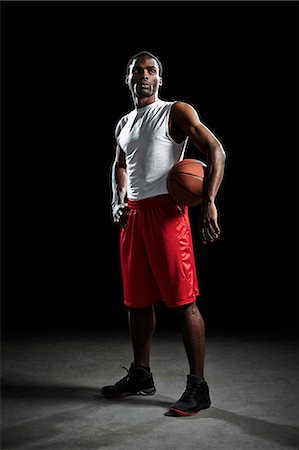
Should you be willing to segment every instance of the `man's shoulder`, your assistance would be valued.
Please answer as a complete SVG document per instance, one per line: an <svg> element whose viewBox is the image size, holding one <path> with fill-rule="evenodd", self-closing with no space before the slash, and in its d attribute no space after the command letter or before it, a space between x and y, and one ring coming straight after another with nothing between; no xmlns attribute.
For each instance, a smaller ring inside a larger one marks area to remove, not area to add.
<svg viewBox="0 0 299 450"><path fill-rule="evenodd" d="M122 129L128 121L130 117L134 112L134 110L131 111L121 116L116 123L115 129L115 133L116 137L117 137Z"/></svg>
<svg viewBox="0 0 299 450"><path fill-rule="evenodd" d="M179 110L183 110L191 108L194 108L190 103L178 100L177 100L173 102L173 108Z"/></svg>
<svg viewBox="0 0 299 450"><path fill-rule="evenodd" d="M183 116L187 116L191 114L198 114L197 110L196 109L191 103L180 101L175 101L172 108L172 115L175 117L182 118Z"/></svg>

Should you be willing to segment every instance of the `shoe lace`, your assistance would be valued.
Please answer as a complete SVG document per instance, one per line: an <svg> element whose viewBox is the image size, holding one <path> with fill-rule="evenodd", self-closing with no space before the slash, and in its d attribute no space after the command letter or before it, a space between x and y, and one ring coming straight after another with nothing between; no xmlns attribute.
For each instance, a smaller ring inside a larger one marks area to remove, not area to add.
<svg viewBox="0 0 299 450"><path fill-rule="evenodd" d="M127 367L121 367L127 371L127 375L120 380L115 384L119 387L120 387L126 384L129 380L130 376L132 373L131 367L130 369L125 368Z"/></svg>
<svg viewBox="0 0 299 450"><path fill-rule="evenodd" d="M179 400L182 401L187 401L193 398L198 388L198 385L195 384L190 382L187 382L186 388L184 392Z"/></svg>

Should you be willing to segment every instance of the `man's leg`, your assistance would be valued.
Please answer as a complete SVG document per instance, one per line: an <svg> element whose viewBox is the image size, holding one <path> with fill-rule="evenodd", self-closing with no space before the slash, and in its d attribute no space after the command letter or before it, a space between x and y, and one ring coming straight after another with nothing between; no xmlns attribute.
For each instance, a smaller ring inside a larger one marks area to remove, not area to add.
<svg viewBox="0 0 299 450"><path fill-rule="evenodd" d="M155 329L155 314L153 306L143 308L130 308L129 313L129 322L134 354L134 361L131 365L127 375L119 381L113 385L105 386L101 389L101 393L106 397L111 398L117 398L135 394L148 395L152 395L156 392L152 374L150 371L150 356L152 336Z"/></svg>
<svg viewBox="0 0 299 450"><path fill-rule="evenodd" d="M204 378L204 369L205 347L205 325L202 317L198 309L196 302L177 308L181 324L184 343L190 367L190 374L196 375Z"/></svg>
<svg viewBox="0 0 299 450"><path fill-rule="evenodd" d="M150 366L150 357L152 338L155 329L156 321L154 307L149 305L149 307L139 308L129 308L129 324L133 348L134 354L134 360L135 364L141 366L149 368Z"/></svg>
<svg viewBox="0 0 299 450"><path fill-rule="evenodd" d="M187 384L184 392L177 402L170 406L169 413L175 416L188 416L193 415L204 409L209 408L211 404L209 393L209 388L204 378L205 337L205 325L200 313L195 302L185 306L177 308L181 322L183 334L184 343L186 350L190 368L190 373L187 377Z"/></svg>

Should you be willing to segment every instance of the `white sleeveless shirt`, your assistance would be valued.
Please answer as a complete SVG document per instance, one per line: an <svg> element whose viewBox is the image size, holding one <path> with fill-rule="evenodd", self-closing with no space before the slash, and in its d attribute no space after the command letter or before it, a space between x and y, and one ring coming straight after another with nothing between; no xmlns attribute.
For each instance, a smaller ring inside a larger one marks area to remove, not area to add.
<svg viewBox="0 0 299 450"><path fill-rule="evenodd" d="M166 182L168 173L171 167L178 161L183 159L187 141L187 137L182 143L176 143L170 136L168 127L171 108L174 102L168 102L160 100L141 108L135 109L120 119L116 127L116 140L118 144L124 152L126 157L128 180L127 193L128 199L134 200L138 200L168 193Z"/></svg>

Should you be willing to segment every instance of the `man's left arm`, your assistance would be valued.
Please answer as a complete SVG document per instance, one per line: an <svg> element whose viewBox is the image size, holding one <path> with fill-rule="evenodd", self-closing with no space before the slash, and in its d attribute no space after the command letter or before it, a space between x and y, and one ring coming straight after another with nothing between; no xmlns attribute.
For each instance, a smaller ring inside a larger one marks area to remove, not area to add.
<svg viewBox="0 0 299 450"><path fill-rule="evenodd" d="M174 124L180 128L184 135L189 137L193 144L204 153L207 166L205 172L203 198L201 207L200 228L201 239L203 243L216 241L220 234L220 229L218 221L218 215L215 203L215 199L223 178L224 172L226 155L222 145L213 133L201 122L195 109L189 104L181 102L177 102L174 106L172 119Z"/></svg>

